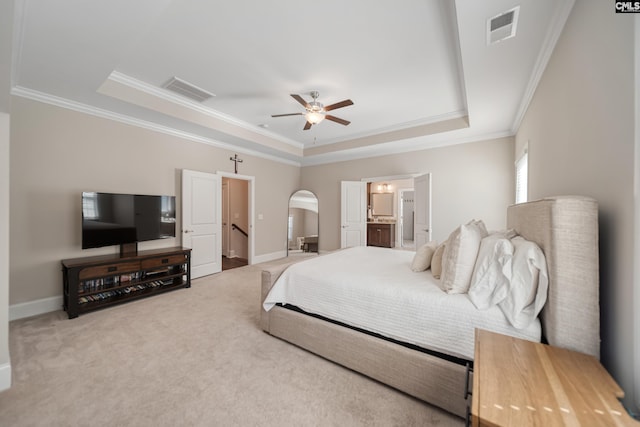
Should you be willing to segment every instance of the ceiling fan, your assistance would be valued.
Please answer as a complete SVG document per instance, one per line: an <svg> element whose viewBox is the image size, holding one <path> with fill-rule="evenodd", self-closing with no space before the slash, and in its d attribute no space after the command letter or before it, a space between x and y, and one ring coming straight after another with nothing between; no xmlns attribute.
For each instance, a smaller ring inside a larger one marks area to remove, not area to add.
<svg viewBox="0 0 640 427"><path fill-rule="evenodd" d="M312 125L320 123L322 120L326 119L346 126L351 122L325 113L326 112L351 105L353 105L353 101L349 99L326 106L316 101L319 95L318 91L313 91L308 94L314 99L310 102L306 102L300 95L294 94L290 94L293 98L305 107L305 112L294 113L274 115L271 117L278 117L298 115L304 116L306 120L303 130L307 130L311 128Z"/></svg>

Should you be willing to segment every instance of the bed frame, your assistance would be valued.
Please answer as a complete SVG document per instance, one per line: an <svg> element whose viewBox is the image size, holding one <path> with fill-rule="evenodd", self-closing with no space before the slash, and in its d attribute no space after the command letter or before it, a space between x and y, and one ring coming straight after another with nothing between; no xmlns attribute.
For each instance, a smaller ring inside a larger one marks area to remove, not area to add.
<svg viewBox="0 0 640 427"><path fill-rule="evenodd" d="M537 243L545 253L549 277L548 300L541 314L543 338L549 344L600 357L599 308L598 213L597 203L591 199L570 196L551 198L510 206L507 212L507 227L515 229L522 236ZM261 306L261 326L264 331L323 357L462 417L466 414L466 367L458 362L396 343L277 305L267 312ZM262 302L282 271L300 259L262 270Z"/></svg>

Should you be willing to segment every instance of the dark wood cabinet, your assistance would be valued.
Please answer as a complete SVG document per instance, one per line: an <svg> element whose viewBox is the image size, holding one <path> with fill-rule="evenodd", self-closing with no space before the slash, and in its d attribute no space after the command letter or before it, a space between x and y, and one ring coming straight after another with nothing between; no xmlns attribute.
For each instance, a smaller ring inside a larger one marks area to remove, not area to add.
<svg viewBox="0 0 640 427"><path fill-rule="evenodd" d="M391 248L395 247L395 229L396 225L391 223L367 223L367 245L370 246L386 247Z"/></svg>
<svg viewBox="0 0 640 427"><path fill-rule="evenodd" d="M190 264L191 249L179 247L142 251L133 254L121 255L115 254L62 260L63 282L63 296L64 308L70 318L74 318L83 313L140 298L180 288L189 288L191 279Z"/></svg>

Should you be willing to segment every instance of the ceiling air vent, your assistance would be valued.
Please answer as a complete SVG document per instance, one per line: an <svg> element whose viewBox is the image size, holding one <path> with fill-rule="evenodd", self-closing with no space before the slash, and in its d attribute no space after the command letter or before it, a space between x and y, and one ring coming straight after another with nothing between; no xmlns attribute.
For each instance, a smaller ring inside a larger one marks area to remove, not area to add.
<svg viewBox="0 0 640 427"><path fill-rule="evenodd" d="M172 77L168 82L163 85L163 87L169 90L188 98L198 102L202 102L215 96L216 95L207 91L176 77Z"/></svg>
<svg viewBox="0 0 640 427"><path fill-rule="evenodd" d="M515 36L520 6L518 6L510 10L502 13L487 20L487 44L490 45Z"/></svg>

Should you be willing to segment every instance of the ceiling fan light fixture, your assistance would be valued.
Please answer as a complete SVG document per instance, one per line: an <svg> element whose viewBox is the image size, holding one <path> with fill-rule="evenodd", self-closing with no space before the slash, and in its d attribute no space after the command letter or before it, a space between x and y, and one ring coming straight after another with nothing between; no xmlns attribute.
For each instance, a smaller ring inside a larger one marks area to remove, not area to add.
<svg viewBox="0 0 640 427"><path fill-rule="evenodd" d="M305 101L300 95L294 94L290 94L294 99L305 108L305 112L272 115L272 117L297 116L298 115L305 117L306 122L302 130L309 130L312 126L321 122L325 119L344 125L350 124L351 122L326 113L329 111L348 106L353 105L353 101L347 99L340 102L329 105L325 107L322 103L316 102L319 95L317 91L309 92L314 101L309 102Z"/></svg>
<svg viewBox="0 0 640 427"><path fill-rule="evenodd" d="M315 111L311 110L313 111L308 111L305 113L305 117L308 122L314 125L319 123L324 120L325 117L323 113L319 111Z"/></svg>

